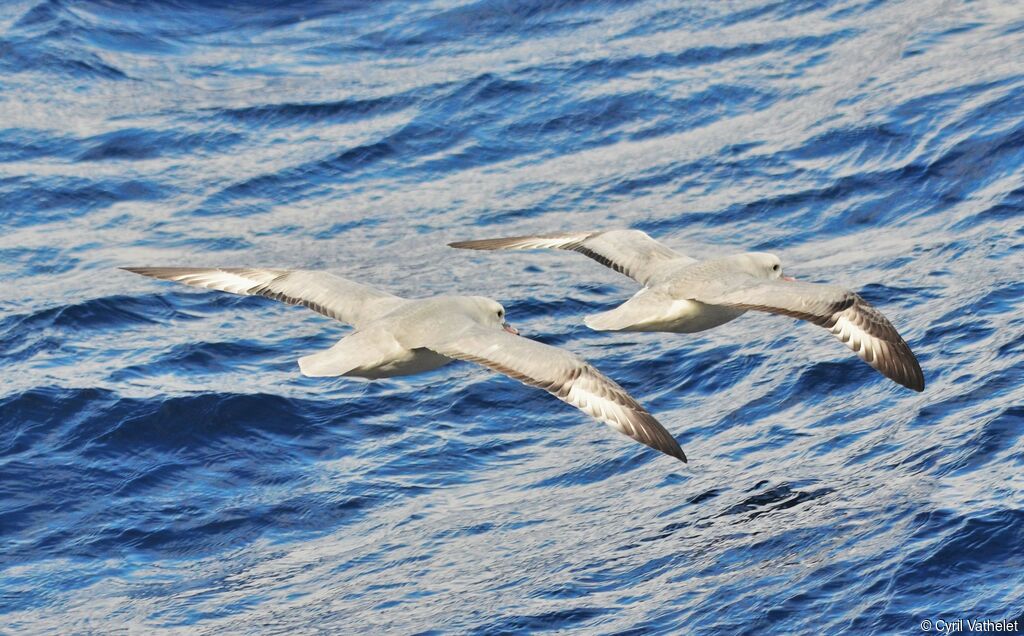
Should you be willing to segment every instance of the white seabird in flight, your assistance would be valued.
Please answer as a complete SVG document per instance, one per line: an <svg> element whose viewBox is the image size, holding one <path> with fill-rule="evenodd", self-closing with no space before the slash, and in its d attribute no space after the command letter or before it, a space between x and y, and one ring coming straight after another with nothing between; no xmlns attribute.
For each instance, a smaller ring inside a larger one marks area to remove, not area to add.
<svg viewBox="0 0 1024 636"><path fill-rule="evenodd" d="M783 275L779 257L766 253L746 253L699 261L674 251L639 230L613 230L601 232L575 232L451 242L450 247L479 250L558 249L576 251L636 280L645 287L616 309L587 317L584 322L594 330L691 333L706 330L733 320L750 309L799 318L827 329L868 364L890 379L914 391L923 391L925 382L922 370L913 352L886 317L854 292L839 286L799 282Z"/></svg>
<svg viewBox="0 0 1024 636"><path fill-rule="evenodd" d="M307 376L352 376L372 379L413 374L435 369L456 360L469 360L532 386L538 387L633 439L686 463L686 456L671 434L621 387L584 360L567 351L519 336L517 331L505 321L505 308L491 299L474 296L441 296L424 299L405 299L322 271L250 268L126 267L127 271L155 278L244 295L257 295L305 307L356 328L329 349L299 358L300 371Z"/></svg>

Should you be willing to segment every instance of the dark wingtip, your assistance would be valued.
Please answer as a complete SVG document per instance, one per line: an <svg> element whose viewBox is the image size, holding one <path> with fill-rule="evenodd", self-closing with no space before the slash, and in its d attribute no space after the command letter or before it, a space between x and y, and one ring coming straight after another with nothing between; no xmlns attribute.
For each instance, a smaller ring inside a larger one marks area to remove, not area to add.
<svg viewBox="0 0 1024 636"><path fill-rule="evenodd" d="M911 364L911 376L907 382L903 383L906 387L917 392L923 392L925 385L925 378L919 362L908 346L907 351L909 355Z"/></svg>
<svg viewBox="0 0 1024 636"><path fill-rule="evenodd" d="M651 446L654 448L665 454L680 460L684 463L688 463L687 457L676 439L669 435L667 440L658 446Z"/></svg>
<svg viewBox="0 0 1024 636"><path fill-rule="evenodd" d="M446 244L450 247L458 249L493 249L493 244L501 239L482 239L478 240L457 241Z"/></svg>
<svg viewBox="0 0 1024 636"><path fill-rule="evenodd" d="M915 390L919 392L923 392L926 384L924 375L919 363L916 366L917 376L918 382L916 383ZM916 363L916 357L915 360Z"/></svg>
<svg viewBox="0 0 1024 636"><path fill-rule="evenodd" d="M908 389L918 392L923 392L925 385L923 375L919 374L911 377L890 377L890 379Z"/></svg>
<svg viewBox="0 0 1024 636"><path fill-rule="evenodd" d="M148 267L122 266L117 269L152 278L157 277L153 273L160 268Z"/></svg>

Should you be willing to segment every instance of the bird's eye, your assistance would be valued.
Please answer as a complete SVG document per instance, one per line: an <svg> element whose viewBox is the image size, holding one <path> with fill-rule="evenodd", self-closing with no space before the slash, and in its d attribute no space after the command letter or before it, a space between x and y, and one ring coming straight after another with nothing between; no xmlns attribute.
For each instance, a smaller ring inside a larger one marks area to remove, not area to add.
<svg viewBox="0 0 1024 636"><path fill-rule="evenodd" d="M502 318L504 314L504 312L503 310L499 310L498 312L497 310L497 316L500 318Z"/></svg>
<svg viewBox="0 0 1024 636"><path fill-rule="evenodd" d="M772 268L774 272L775 271L779 271L780 267L780 265L778 264L774 264Z"/></svg>

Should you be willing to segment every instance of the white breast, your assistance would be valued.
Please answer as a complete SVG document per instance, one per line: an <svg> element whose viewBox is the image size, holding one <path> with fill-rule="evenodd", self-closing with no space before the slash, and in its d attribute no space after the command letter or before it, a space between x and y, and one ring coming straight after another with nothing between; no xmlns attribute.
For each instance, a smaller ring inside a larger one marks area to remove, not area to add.
<svg viewBox="0 0 1024 636"><path fill-rule="evenodd" d="M690 300L674 300L668 308L664 315L645 325L645 331L659 331L679 333L691 333L706 330L728 322L742 315L745 311L707 304Z"/></svg>

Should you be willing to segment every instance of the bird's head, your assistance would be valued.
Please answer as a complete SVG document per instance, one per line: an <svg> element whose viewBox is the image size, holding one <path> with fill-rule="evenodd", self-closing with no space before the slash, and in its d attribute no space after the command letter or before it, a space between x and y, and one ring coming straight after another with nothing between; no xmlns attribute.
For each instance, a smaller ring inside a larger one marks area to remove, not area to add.
<svg viewBox="0 0 1024 636"><path fill-rule="evenodd" d="M769 253L764 253L755 252L739 255L740 263L745 271L758 278L763 278L771 280L778 280L793 281L796 279L784 275L780 259L776 255Z"/></svg>
<svg viewBox="0 0 1024 636"><path fill-rule="evenodd" d="M487 326L498 327L514 335L518 335L518 330L511 326L506 320L506 313L504 307L499 303L491 299L484 297L475 296L469 298L471 305L471 315L478 323Z"/></svg>

